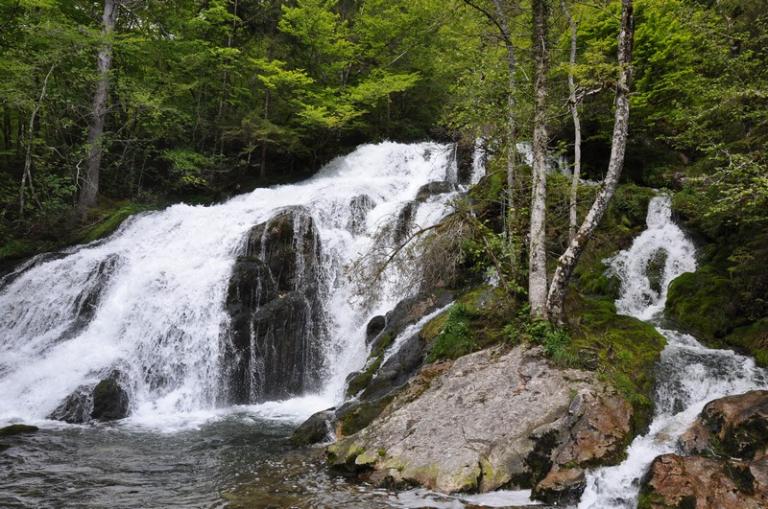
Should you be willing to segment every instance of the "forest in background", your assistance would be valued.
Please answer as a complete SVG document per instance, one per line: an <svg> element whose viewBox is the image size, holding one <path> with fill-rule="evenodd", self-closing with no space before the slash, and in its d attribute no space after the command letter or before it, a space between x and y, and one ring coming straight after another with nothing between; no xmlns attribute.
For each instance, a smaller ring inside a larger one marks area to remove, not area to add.
<svg viewBox="0 0 768 509"><path fill-rule="evenodd" d="M503 154L508 140L505 121L511 107L518 121L518 141L532 138L534 69L529 1L245 0L177 1L115 0L114 32L104 32L105 1L1 0L0 15L0 259L12 260L74 240L90 240L82 226L96 228L96 235L130 212L180 200L206 204L260 185L296 180L359 143L384 140L461 139L487 138L492 154ZM677 207L701 233L725 243L737 236L743 249L728 254L723 262L732 276L754 284L752 268L764 249L768 212L768 9L764 0L640 0L635 3L635 49L629 137L623 180L656 187L678 187ZM610 148L620 1L549 2L549 90L547 117L550 149L570 156L573 135L567 75L572 73L579 95L583 142L582 176L599 181L603 176ZM95 147L101 152L99 200L83 214L76 211L86 165ZM89 142L100 75L96 56L107 45L111 52L102 135ZM507 75L505 41L489 15L498 3L503 6L518 59L512 89ZM576 63L569 64L570 26L567 12L578 25Z"/></svg>

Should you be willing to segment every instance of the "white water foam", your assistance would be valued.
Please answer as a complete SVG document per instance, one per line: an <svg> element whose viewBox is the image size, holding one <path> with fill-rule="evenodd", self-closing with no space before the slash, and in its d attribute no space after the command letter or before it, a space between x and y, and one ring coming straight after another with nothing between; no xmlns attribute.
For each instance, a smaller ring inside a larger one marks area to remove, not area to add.
<svg viewBox="0 0 768 509"><path fill-rule="evenodd" d="M173 422L197 422L220 414L222 334L230 321L225 306L229 277L248 229L268 219L287 206L302 205L311 212L322 246L322 267L327 285L328 344L324 345L326 371L322 393L252 407L254 412L267 416L284 415L295 420L337 403L343 395L345 375L363 365L366 357L364 331L367 320L392 308L407 292L397 284L397 274L391 274L363 309L353 304L355 289L345 273L350 264L383 242L377 234L383 227L392 226L398 215L425 183L455 178L456 172L452 146L433 143L408 144L386 143L365 146L328 164L314 177L302 183L257 190L214 206L175 205L162 211L142 214L127 221L115 234L103 241L68 249L61 257L39 258L30 267L0 281L0 422L44 420L66 396L83 384L93 384L117 367L130 381L131 414L128 423L174 427ZM414 228L428 226L445 216L456 193L445 193L431 197L416 210ZM365 214L363 228L351 228L351 198L366 195L374 206ZM82 314L91 305L92 317Z"/></svg>
<svg viewBox="0 0 768 509"><path fill-rule="evenodd" d="M656 412L647 434L636 437L627 451L627 458L620 465L597 469L588 474L586 488L579 505L579 509L631 509L636 507L641 480L654 458L662 454L676 452L678 439L692 424L707 402L722 397L768 386L768 371L756 367L753 360L729 350L715 350L704 347L692 336L664 328L656 327L668 342L661 356L655 398ZM695 249L692 243L671 219L671 199L667 196L659 196L652 199L648 211L648 229L637 238L629 249L608 260L611 270L621 280L621 295L616 304L618 312L656 323L665 304L668 284L682 273L696 269ZM659 281L660 290L655 290L648 276L649 266L662 272L653 276Z"/></svg>

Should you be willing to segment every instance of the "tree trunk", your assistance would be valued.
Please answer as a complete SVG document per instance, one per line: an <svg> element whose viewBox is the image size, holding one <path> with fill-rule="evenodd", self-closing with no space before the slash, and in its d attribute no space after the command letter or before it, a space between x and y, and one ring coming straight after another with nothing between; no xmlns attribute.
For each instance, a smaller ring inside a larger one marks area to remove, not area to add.
<svg viewBox="0 0 768 509"><path fill-rule="evenodd" d="M32 149L34 134L34 127L36 118L43 101L45 97L48 81L55 67L54 63L50 68L44 79L40 95L38 100L30 116L26 139L26 149L25 160L19 192L19 216L23 218L25 203L25 190L28 183L30 189L34 194L31 171L32 157Z"/></svg>
<svg viewBox="0 0 768 509"><path fill-rule="evenodd" d="M535 65L534 90L535 107L533 135L533 159L531 208L530 213L529 278L529 299L532 318L543 319L547 318L546 225L546 156L548 141L546 122L546 111L547 89L546 77L548 68L547 30L548 12L547 0L533 0L534 17L533 38L533 50Z"/></svg>
<svg viewBox="0 0 768 509"><path fill-rule="evenodd" d="M506 233L507 241L514 253L514 228L516 221L516 206L514 196L514 189L516 178L516 120L515 113L516 103L515 99L516 81L516 52L511 40L511 34L507 17L502 0L494 0L494 4L506 50L507 60L508 85L507 96L507 164L507 202ZM513 260L517 259L513 256Z"/></svg>
<svg viewBox="0 0 768 509"><path fill-rule="evenodd" d="M633 36L633 9L632 0L622 0L621 31L619 37L618 62L621 67L616 89L614 126L610 158L607 172L601 188L578 231L565 252L559 259L557 268L553 277L547 301L547 305L550 319L559 323L564 323L564 303L567 289L573 270L588 242L602 218L615 191L622 171L627 138L629 117L629 92L632 76L631 63Z"/></svg>
<svg viewBox="0 0 768 509"><path fill-rule="evenodd" d="M568 74L569 98L569 107L573 118L574 134L574 161L570 194L569 213L569 243L575 238L578 224L577 211L578 189L581 166L581 131L578 107L577 90L575 83L573 71L576 63L577 49L577 36L578 24L574 19L568 8L565 0L561 0L562 8L570 26L571 31L570 62Z"/></svg>
<svg viewBox="0 0 768 509"><path fill-rule="evenodd" d="M475 3L471 0L463 0L466 4L480 12L490 20L497 28L504 43L507 56L508 87L507 96L507 185L507 205L508 211L505 217L505 233L512 255L512 259L516 261L514 236L516 220L516 206L514 198L514 189L516 178L516 118L515 113L516 103L514 94L516 89L516 51L512 39L508 18L510 9L508 3L504 0L493 0L495 11L495 16L480 5Z"/></svg>
<svg viewBox="0 0 768 509"><path fill-rule="evenodd" d="M265 179L267 172L266 168L268 144L267 138L262 141L259 173L260 179ZM270 92L268 88L265 92L264 110L263 117L266 122L269 118L270 104Z"/></svg>
<svg viewBox="0 0 768 509"><path fill-rule="evenodd" d="M98 81L93 100L88 136L88 141L86 161L86 170L79 197L79 208L81 215L85 215L88 209L95 205L99 187L99 180L103 150L103 133L107 110L107 103L109 88L109 75L112 59L112 43L111 36L113 32L117 13L117 4L115 0L104 0L104 6L102 20L102 40L97 59Z"/></svg>

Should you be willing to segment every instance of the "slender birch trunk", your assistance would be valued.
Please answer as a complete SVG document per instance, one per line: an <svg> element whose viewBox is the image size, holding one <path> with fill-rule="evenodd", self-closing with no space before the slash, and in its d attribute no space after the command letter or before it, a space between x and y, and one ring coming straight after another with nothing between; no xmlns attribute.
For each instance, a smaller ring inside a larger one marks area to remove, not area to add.
<svg viewBox="0 0 768 509"><path fill-rule="evenodd" d="M533 50L535 65L534 90L535 107L533 135L533 161L532 190L530 214L529 277L529 299L532 318L547 319L546 222L546 155L548 140L546 121L547 84L546 80L548 67L547 28L548 9L547 0L533 0L534 17L533 38Z"/></svg>
<svg viewBox="0 0 768 509"><path fill-rule="evenodd" d="M619 37L618 59L620 71L616 89L614 126L610 158L607 173L600 190L578 231L565 252L560 258L550 288L547 300L547 306L550 319L559 323L564 323L564 303L568 284L574 268L605 212L618 184L623 166L628 131L629 113L629 92L632 76L631 62L633 37L633 0L622 0L621 30Z"/></svg>
<svg viewBox="0 0 768 509"><path fill-rule="evenodd" d="M495 15L471 0L463 0L466 4L480 12L485 16L496 26L505 45L506 55L508 89L507 94L507 112L506 127L507 145L506 198L508 211L505 220L505 233L512 255L511 259L516 260L515 233L514 229L516 222L516 205L514 197L514 193L516 178L516 140L517 126L515 113L516 105L515 97L517 60L516 55L516 49L512 41L512 36L508 19L510 12L510 2L506 0L493 0Z"/></svg>
<svg viewBox="0 0 768 509"><path fill-rule="evenodd" d="M102 20L102 39L97 58L98 81L93 100L88 137L87 154L86 158L87 162L83 185L81 186L78 205L81 215L85 214L89 208L95 206L99 188L99 180L103 150L103 135L107 109L107 103L109 88L109 76L112 60L112 43L111 39L117 15L117 3L113 0L104 0L104 6Z"/></svg>
<svg viewBox="0 0 768 509"><path fill-rule="evenodd" d="M576 235L578 223L577 211L578 189L581 167L581 131L578 107L577 90L574 78L574 67L576 63L577 51L577 38L578 24L573 17L566 4L566 0L561 0L562 8L567 19L571 30L570 45L570 57L569 61L570 65L568 73L569 101L569 107L573 118L574 134L574 162L572 174L572 180L570 192L569 215L569 242L573 241Z"/></svg>
<svg viewBox="0 0 768 509"><path fill-rule="evenodd" d="M32 149L34 134L34 128L36 119L46 94L47 86L50 77L55 67L54 63L50 68L43 81L41 92L38 100L30 116L27 132L26 143L25 164L23 169L19 192L19 216L23 218L25 203L25 191L28 184L30 190L34 193L31 171L32 161Z"/></svg>
<svg viewBox="0 0 768 509"><path fill-rule="evenodd" d="M508 84L507 97L507 120L506 124L507 136L507 183L507 202L506 235L508 243L514 248L514 226L516 222L516 206L514 196L514 189L516 178L516 120L515 115L516 103L515 99L516 81L516 52L511 40L509 25L502 0L493 0L507 56L507 80Z"/></svg>

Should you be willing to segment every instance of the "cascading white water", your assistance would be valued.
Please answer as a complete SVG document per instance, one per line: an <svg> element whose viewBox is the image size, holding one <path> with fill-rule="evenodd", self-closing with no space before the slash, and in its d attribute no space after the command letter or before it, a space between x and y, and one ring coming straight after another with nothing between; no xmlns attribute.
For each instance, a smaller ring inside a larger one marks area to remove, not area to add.
<svg viewBox="0 0 768 509"><path fill-rule="evenodd" d="M768 372L755 366L754 360L727 350L715 350L704 347L692 336L664 328L659 325L666 299L668 284L681 273L694 271L696 267L695 248L680 228L671 220L671 199L662 195L651 199L647 219L647 229L635 240L630 248L607 260L611 270L621 280L621 295L616 304L618 312L652 322L667 340L667 345L661 355L655 398L655 415L647 433L636 438L629 447L625 461L616 466L597 469L588 474L586 488L579 505L579 509L630 509L636 507L641 478L655 457L676 451L678 437L688 429L707 402L722 397L768 386Z"/></svg>
<svg viewBox="0 0 768 509"><path fill-rule="evenodd" d="M247 231L288 206L301 205L310 211L322 245L321 266L325 287L328 340L323 349L325 372L322 392L282 403L266 403L260 406L266 413L303 416L336 403L343 393L345 375L363 364L365 357L364 327L369 317L389 311L409 290L398 286L397 273L386 279L364 308L353 305L354 288L344 272L351 263L385 241L376 233L396 220L399 212L416 197L418 190L428 182L455 179L456 172L452 146L430 143L408 145L387 143L359 147L355 152L332 161L310 180L302 183L257 190L214 206L175 205L163 211L135 216L106 240L68 250L59 257L40 258L0 283L0 422L17 420L36 421L45 419L66 396L83 384L93 384L117 366L128 378L132 421L143 425L175 422L180 416L205 418L215 412L221 382L222 336L230 321L224 305L230 276ZM416 205L414 225L428 226L444 216L455 193L434 194ZM349 200L366 195L372 205L360 223Z"/></svg>

